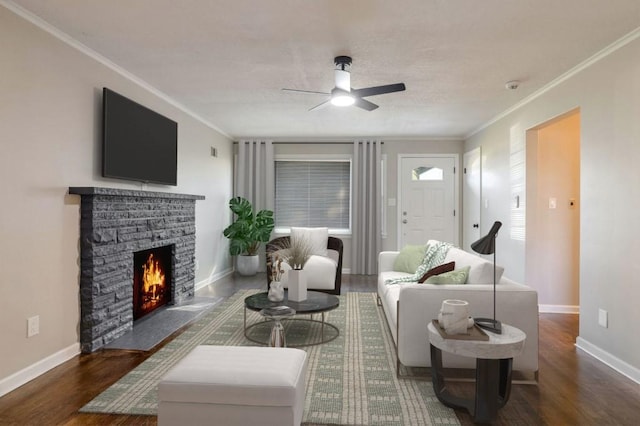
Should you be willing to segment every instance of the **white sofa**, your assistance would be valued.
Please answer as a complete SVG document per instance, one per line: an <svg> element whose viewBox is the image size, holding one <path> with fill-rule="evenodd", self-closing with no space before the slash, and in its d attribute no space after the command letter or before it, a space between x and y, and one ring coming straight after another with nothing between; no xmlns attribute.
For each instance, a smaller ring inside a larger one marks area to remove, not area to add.
<svg viewBox="0 0 640 426"><path fill-rule="evenodd" d="M379 302L382 306L397 349L398 362L408 367L431 367L427 323L437 318L443 299L459 299L469 301L472 317L493 317L493 266L491 262L480 257L457 248L450 248L443 263L454 261L456 270L470 265L468 280L466 284L420 284L416 283L384 284L387 279L411 276L412 274L394 271L394 263L399 252L386 251L379 254L378 265L378 294ZM513 360L513 370L531 374L537 379L538 363L538 305L537 292L533 289L502 276L503 268L497 267L496 319L520 329L526 333L524 352ZM475 368L475 360L443 352L443 363L445 368Z"/></svg>

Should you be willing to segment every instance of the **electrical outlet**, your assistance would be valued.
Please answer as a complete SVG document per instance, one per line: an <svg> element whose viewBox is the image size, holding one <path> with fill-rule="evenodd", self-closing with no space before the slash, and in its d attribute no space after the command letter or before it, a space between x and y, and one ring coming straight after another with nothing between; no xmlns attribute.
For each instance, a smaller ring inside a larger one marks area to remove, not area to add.
<svg viewBox="0 0 640 426"><path fill-rule="evenodd" d="M607 311L603 309L599 309L598 314L598 324L604 328L608 328L608 313Z"/></svg>
<svg viewBox="0 0 640 426"><path fill-rule="evenodd" d="M198 271L199 269L199 261L197 260L195 260L195 270Z"/></svg>
<svg viewBox="0 0 640 426"><path fill-rule="evenodd" d="M27 337L32 337L38 334L39 334L39 316L35 316L27 319Z"/></svg>

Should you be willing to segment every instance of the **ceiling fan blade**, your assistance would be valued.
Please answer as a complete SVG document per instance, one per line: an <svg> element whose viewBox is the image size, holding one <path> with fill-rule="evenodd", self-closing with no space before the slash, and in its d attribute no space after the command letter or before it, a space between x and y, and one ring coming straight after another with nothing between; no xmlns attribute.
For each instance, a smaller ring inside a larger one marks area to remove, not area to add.
<svg viewBox="0 0 640 426"><path fill-rule="evenodd" d="M322 109L330 105L331 105L330 100L331 99L327 99L327 100L309 109L309 111L312 111Z"/></svg>
<svg viewBox="0 0 640 426"><path fill-rule="evenodd" d="M359 89L352 89L350 92L359 97L364 97L377 95L396 92L404 91L406 88L404 83L393 84L380 86L371 87Z"/></svg>
<svg viewBox="0 0 640 426"><path fill-rule="evenodd" d="M311 91L305 90L291 89L287 88L283 88L282 91L286 91L299 93L318 94L329 95L331 94L327 92Z"/></svg>
<svg viewBox="0 0 640 426"><path fill-rule="evenodd" d="M370 111L374 110L378 108L378 105L375 104L367 100L360 98L356 98L355 101L354 106Z"/></svg>

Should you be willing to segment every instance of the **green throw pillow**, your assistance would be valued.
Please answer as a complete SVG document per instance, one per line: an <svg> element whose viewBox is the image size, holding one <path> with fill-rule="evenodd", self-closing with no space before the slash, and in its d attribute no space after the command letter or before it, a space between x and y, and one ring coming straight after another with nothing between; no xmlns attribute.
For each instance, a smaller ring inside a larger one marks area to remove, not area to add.
<svg viewBox="0 0 640 426"><path fill-rule="evenodd" d="M426 247L425 245L408 245L403 247L396 258L394 264L394 271L403 272L414 274L424 259Z"/></svg>
<svg viewBox="0 0 640 426"><path fill-rule="evenodd" d="M469 266L463 268L440 274L429 277L425 282L425 284L465 284L467 280L470 268Z"/></svg>

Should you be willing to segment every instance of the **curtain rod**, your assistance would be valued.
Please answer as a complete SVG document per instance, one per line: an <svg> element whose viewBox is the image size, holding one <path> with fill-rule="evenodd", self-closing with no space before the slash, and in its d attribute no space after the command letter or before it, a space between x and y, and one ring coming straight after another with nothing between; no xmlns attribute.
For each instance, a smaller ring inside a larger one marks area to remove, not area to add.
<svg viewBox="0 0 640 426"><path fill-rule="evenodd" d="M284 144L282 145L291 144L346 144L351 145L356 141L274 141L271 143L275 145ZM233 144L238 144L238 141L233 141ZM384 142L379 140L380 144L384 144ZM264 144L264 140L259 143Z"/></svg>

